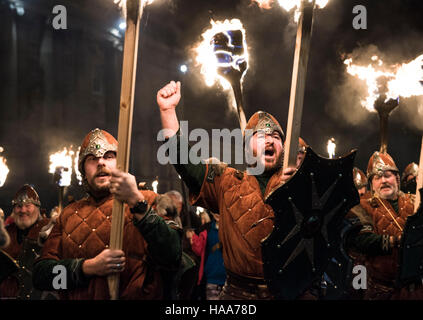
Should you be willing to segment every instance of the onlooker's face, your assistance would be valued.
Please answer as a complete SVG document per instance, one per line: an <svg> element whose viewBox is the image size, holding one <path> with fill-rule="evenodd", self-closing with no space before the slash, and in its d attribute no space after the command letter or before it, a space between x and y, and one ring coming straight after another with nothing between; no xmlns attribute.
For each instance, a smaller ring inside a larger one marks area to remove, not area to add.
<svg viewBox="0 0 423 320"><path fill-rule="evenodd" d="M391 171L386 171L381 175L376 175L373 177L371 182L372 188L376 195L383 199L392 200L397 199L399 190L398 182L397 178L397 174Z"/></svg>
<svg viewBox="0 0 423 320"><path fill-rule="evenodd" d="M13 216L15 223L19 229L23 230L28 228L31 226L38 220L40 213L39 207L35 205L32 203L28 203L26 204L18 204L14 206L13 211Z"/></svg>
<svg viewBox="0 0 423 320"><path fill-rule="evenodd" d="M110 151L105 153L103 157L96 157L93 155L88 155L85 160L84 164L85 176L87 180L88 186L91 192L95 195L99 195L109 193L109 189L111 177L111 171L116 168L116 156L115 152Z"/></svg>
<svg viewBox="0 0 423 320"><path fill-rule="evenodd" d="M273 170L273 169L282 166L283 149L283 145L281 137L279 133L275 131L271 134L266 134L261 131L257 131L251 138L249 142L254 157L257 157L257 155L261 155L259 161L264 165L265 171Z"/></svg>

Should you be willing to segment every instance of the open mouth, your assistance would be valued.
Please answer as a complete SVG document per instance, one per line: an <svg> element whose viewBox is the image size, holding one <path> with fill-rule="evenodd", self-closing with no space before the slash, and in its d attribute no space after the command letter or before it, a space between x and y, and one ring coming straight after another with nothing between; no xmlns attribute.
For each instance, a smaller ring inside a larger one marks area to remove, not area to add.
<svg viewBox="0 0 423 320"><path fill-rule="evenodd" d="M110 174L103 172L100 173L96 175L96 179L98 177L105 177L110 176Z"/></svg>
<svg viewBox="0 0 423 320"><path fill-rule="evenodd" d="M267 149L269 150L265 150L265 156L273 156L275 153L273 149Z"/></svg>

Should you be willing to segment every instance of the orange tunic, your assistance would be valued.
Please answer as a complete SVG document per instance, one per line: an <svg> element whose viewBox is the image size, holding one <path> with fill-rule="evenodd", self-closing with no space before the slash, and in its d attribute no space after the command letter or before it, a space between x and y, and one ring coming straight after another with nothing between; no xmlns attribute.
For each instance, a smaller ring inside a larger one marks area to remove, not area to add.
<svg viewBox="0 0 423 320"><path fill-rule="evenodd" d="M280 170L271 177L267 185L264 196L261 192L259 184L255 177L226 166L221 174L216 174L211 178L212 165L207 164L205 178L198 195L191 195L191 202L195 205L210 209L213 212L220 214L219 229L219 238L222 244L225 268L233 273L246 277L257 278L263 278L263 268L261 246L261 241L272 232L274 212L270 205L264 203L265 197L281 183L281 176L282 170Z"/></svg>
<svg viewBox="0 0 423 320"><path fill-rule="evenodd" d="M96 256L109 246L113 197L109 196L97 203L91 196L71 204L64 209L43 248L41 259L52 259L56 260L81 258L90 259ZM125 205L123 249L126 259L126 265L124 270L120 275L120 299L156 299L161 297L161 282L158 272L150 267L148 257L148 249L146 241L134 225L132 221L132 215L129 211L129 207ZM61 291L62 298L69 299L110 299L107 282L107 277L92 277L89 282L88 287L81 287L70 290ZM150 205L155 197L155 193L148 191L141 191Z"/></svg>
<svg viewBox="0 0 423 320"><path fill-rule="evenodd" d="M378 198L375 198L368 194L361 199L360 204L369 215L372 220L373 232L380 235L385 235L399 237L402 233L407 217L414 213L414 208L412 196L401 192L398 199L398 212L397 214L389 202L389 201ZM391 254L387 255L367 257L367 261L366 265L369 272L370 277L376 281L380 281L386 284L393 283L396 277L398 270L398 249L394 248Z"/></svg>

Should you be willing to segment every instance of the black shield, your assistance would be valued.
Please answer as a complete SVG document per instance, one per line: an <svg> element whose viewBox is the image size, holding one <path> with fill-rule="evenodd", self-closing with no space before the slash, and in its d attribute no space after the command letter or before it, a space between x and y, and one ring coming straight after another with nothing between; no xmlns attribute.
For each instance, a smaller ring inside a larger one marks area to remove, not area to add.
<svg viewBox="0 0 423 320"><path fill-rule="evenodd" d="M349 210L359 202L359 196L353 181L353 167L355 155L355 150L344 157L336 159L329 159L323 158L314 153L311 148L307 148L305 159L299 169L291 179L271 193L266 200L273 208L275 215L274 228L270 235L262 241L262 251L264 274L270 291L279 299L296 299L316 282L320 282L325 271L332 263L336 265L336 273L341 268L347 267L350 262L348 255L344 254L342 234L344 217Z"/></svg>
<svg viewBox="0 0 423 320"><path fill-rule="evenodd" d="M403 231L399 253L399 266L400 264L398 279L399 285L404 286L411 283L420 282L423 275L423 209L421 203L417 211L414 215L408 217ZM423 192L423 188L419 190L421 198L422 200Z"/></svg>

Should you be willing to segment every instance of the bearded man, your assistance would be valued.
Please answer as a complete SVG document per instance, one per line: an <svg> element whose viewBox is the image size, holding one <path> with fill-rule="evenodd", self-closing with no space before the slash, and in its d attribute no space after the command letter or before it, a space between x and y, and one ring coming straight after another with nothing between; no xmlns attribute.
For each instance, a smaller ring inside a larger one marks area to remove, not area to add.
<svg viewBox="0 0 423 320"><path fill-rule="evenodd" d="M196 165L192 163L184 164L174 164L177 171L190 190L190 196L192 205L203 207L220 214L219 237L222 244L222 253L225 267L227 271L227 278L220 299L273 299L264 279L261 246L261 241L272 232L274 213L270 205L265 203L265 197L282 184L295 172L296 168L290 168L282 169L284 133L277 120L267 112L258 111L248 121L244 135L245 148L255 156L258 163L265 171L258 175L254 175L243 172L230 167L223 163L214 161L208 161ZM186 138L181 136L175 109L180 99L180 84L173 81L157 92L157 101L160 110L163 132L170 143L176 143L179 154L181 141ZM298 165L302 159L298 159Z"/></svg>
<svg viewBox="0 0 423 320"><path fill-rule="evenodd" d="M72 203L64 209L46 241L40 258L36 263L34 269L34 282L37 288L54 290L53 280L56 275L54 268L59 265L65 267L67 278L66 288L60 288L59 293L63 299L110 299L106 276L116 273L120 273L119 299L159 299L163 296L160 268L176 269L180 263L181 250L178 232L169 227L162 218L157 215L151 206L156 196L155 192L138 189L135 177L116 168L116 155L118 144L115 138L104 130L96 129L88 133L82 143L79 155L79 168L89 195L84 199ZM109 245L113 203L115 198L125 203L123 250L110 250Z"/></svg>
<svg viewBox="0 0 423 320"><path fill-rule="evenodd" d="M41 247L38 242L39 235L42 228L48 223L48 219L41 218L40 209L41 203L38 194L34 188L29 185L23 185L17 192L12 200L13 210L12 215L14 222L6 227L8 238L10 235L10 243L0 252L1 260L5 259L0 270L0 299L39 299L47 297L39 290L34 289L32 279L33 263L40 253ZM16 268L9 267L14 264Z"/></svg>
<svg viewBox="0 0 423 320"><path fill-rule="evenodd" d="M375 152L369 160L367 171L367 175L371 191L360 198L360 204L351 210L349 217L354 216L358 218L362 225L361 231L347 240L351 249L365 255L368 283L364 295L364 299L371 300L382 300L399 298L395 285L398 271L398 250L403 230L407 217L414 213L414 195L406 194L399 190L400 182L399 171L392 157L386 153ZM421 283L417 285L421 287ZM407 295L403 292L403 296Z"/></svg>

